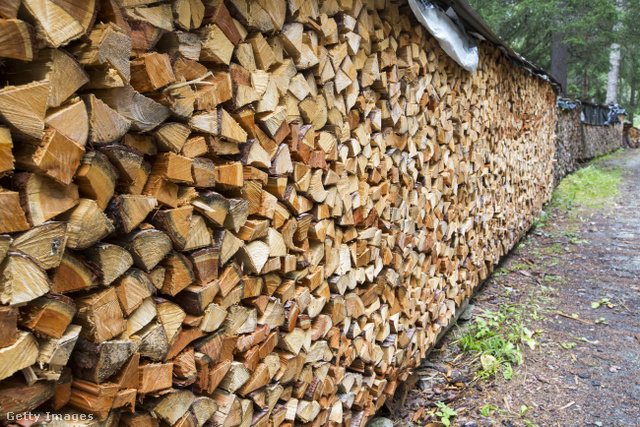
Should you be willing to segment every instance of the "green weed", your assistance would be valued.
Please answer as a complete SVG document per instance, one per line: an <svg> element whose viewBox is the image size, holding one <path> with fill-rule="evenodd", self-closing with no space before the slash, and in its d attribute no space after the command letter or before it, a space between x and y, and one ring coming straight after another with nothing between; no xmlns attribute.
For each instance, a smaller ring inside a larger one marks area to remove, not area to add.
<svg viewBox="0 0 640 427"><path fill-rule="evenodd" d="M511 265L510 267L511 271L514 271L526 269L528 268L528 265L521 263L516 262L512 264Z"/></svg>
<svg viewBox="0 0 640 427"><path fill-rule="evenodd" d="M434 414L440 418L440 422L447 427L451 425L451 419L457 415L457 411L449 407L443 402L436 402L436 406L440 409Z"/></svg>
<svg viewBox="0 0 640 427"><path fill-rule="evenodd" d="M524 311L522 306L503 305L498 312L486 310L476 317L474 322L470 324L458 339L459 344L463 350L481 355L482 367L478 373L479 377L485 379L500 373L508 380L513 376L513 367L523 363L522 343L525 343L532 347L536 346L533 334L523 325Z"/></svg>

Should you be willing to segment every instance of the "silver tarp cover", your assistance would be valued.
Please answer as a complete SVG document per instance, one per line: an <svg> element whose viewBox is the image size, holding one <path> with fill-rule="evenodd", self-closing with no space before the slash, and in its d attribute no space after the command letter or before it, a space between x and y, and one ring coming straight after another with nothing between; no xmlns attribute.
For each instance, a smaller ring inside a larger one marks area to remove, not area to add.
<svg viewBox="0 0 640 427"><path fill-rule="evenodd" d="M466 33L462 27L455 22L448 14L452 14L455 19L455 12L451 9L446 13L434 5L428 0L407 0L414 14L418 20L438 41L442 49L463 68L473 73L476 71L479 61L478 48L476 44Z"/></svg>

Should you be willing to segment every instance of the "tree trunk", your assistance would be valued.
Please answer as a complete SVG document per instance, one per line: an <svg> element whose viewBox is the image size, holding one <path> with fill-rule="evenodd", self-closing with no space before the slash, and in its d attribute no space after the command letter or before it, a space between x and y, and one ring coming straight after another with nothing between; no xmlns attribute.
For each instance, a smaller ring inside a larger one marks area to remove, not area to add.
<svg viewBox="0 0 640 427"><path fill-rule="evenodd" d="M629 102L630 106L629 113L629 120L632 125L634 124L634 117L635 103L636 91L636 87L635 83L632 83L631 86L630 100Z"/></svg>
<svg viewBox="0 0 640 427"><path fill-rule="evenodd" d="M621 55L620 44L614 41L611 45L610 54L610 63L611 67L608 74L606 98L605 103L609 104L613 104L617 103L618 79L620 67ZM614 28L614 33L619 33L621 29L621 22L617 22ZM617 0L617 8L620 13L622 10L622 0Z"/></svg>
<svg viewBox="0 0 640 427"><path fill-rule="evenodd" d="M588 96L588 64L586 61L583 66L583 75L582 94L582 98L586 100Z"/></svg>
<svg viewBox="0 0 640 427"><path fill-rule="evenodd" d="M559 22L554 30L552 34L551 57L551 75L561 86L561 95L565 97L567 93L568 67L568 45L564 42L565 34L561 28L563 27L563 23ZM557 16L566 17L565 2L560 0L558 7L563 10L563 14Z"/></svg>
<svg viewBox="0 0 640 427"><path fill-rule="evenodd" d="M610 53L610 62L611 68L608 74L607 87L606 99L605 103L610 104L617 103L618 79L619 72L620 66L621 55L620 46L618 43L612 43Z"/></svg>

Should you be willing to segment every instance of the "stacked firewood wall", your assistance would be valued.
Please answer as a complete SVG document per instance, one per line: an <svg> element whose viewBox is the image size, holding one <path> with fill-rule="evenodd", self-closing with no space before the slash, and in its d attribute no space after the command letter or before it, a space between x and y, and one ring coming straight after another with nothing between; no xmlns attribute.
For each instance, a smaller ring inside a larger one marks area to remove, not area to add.
<svg viewBox="0 0 640 427"><path fill-rule="evenodd" d="M556 164L554 169L555 185L559 185L560 181L567 175L577 170L580 166L580 161L584 158L583 153L584 148L583 131L584 124L581 121L581 106L577 105L574 109L564 109L558 108L557 112L558 116L556 134L557 134L556 155Z"/></svg>
<svg viewBox="0 0 640 427"><path fill-rule="evenodd" d="M618 115L619 122L616 124L601 126L582 124L582 135L583 141L582 154L584 160L592 159L601 156L611 153L622 147L624 142L623 135L623 122L626 116Z"/></svg>
<svg viewBox="0 0 640 427"><path fill-rule="evenodd" d="M0 91L0 399L2 417L23 411L92 416L84 425L273 426L310 425L361 426L389 398L451 320L456 308L525 232L551 192L555 138L555 93L549 83L516 66L498 49L482 43L479 69L474 75L459 68L413 18L407 6L386 0L101 0L9 0L0 6L0 47L5 85Z"/></svg>

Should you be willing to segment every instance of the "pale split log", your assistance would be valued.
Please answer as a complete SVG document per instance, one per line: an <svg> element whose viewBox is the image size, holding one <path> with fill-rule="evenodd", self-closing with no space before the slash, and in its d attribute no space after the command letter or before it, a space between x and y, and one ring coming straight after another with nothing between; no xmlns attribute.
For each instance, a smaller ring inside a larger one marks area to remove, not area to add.
<svg viewBox="0 0 640 427"><path fill-rule="evenodd" d="M179 154L190 134L190 129L186 126L179 123L165 123L156 130L153 133L156 138L156 143L161 151L172 151Z"/></svg>
<svg viewBox="0 0 640 427"><path fill-rule="evenodd" d="M60 133L75 142L80 146L84 147L88 139L90 130L89 119L87 108L82 100L78 97L75 97L70 100L59 107L60 108L49 109L45 119L45 123L47 127L55 129Z"/></svg>
<svg viewBox="0 0 640 427"><path fill-rule="evenodd" d="M142 6L123 9L123 15L133 21L138 21L155 29L167 31L173 31L174 29L171 5L167 4L160 4L156 5ZM147 45L148 47L152 47L153 42L151 45Z"/></svg>
<svg viewBox="0 0 640 427"><path fill-rule="evenodd" d="M241 247L238 253L239 258L243 264L246 272L259 274L268 259L270 250L269 245L261 241L254 241Z"/></svg>
<svg viewBox="0 0 640 427"><path fill-rule="evenodd" d="M84 154L85 148L54 129L47 129L42 140L28 140L24 141L14 150L16 158L16 165L22 169L34 172L44 173L59 182L66 185L70 184Z"/></svg>
<svg viewBox="0 0 640 427"><path fill-rule="evenodd" d="M112 198L106 211L107 215L113 222L116 230L121 233L127 234L137 227L157 205L157 200L152 197L139 195L119 195Z"/></svg>
<svg viewBox="0 0 640 427"><path fill-rule="evenodd" d="M20 193L17 192L0 189L0 232L4 233L28 230L29 226L28 218L22 206L24 197L21 197Z"/></svg>
<svg viewBox="0 0 640 427"><path fill-rule="evenodd" d="M66 293L90 289L98 285L100 281L100 272L96 265L88 261L81 255L68 249L63 255L60 263L53 272L52 277L52 291L56 293Z"/></svg>
<svg viewBox="0 0 640 427"><path fill-rule="evenodd" d="M0 266L1 273L0 278L0 301L4 304L17 304L30 301L48 292L51 288L51 283L44 270L28 256L20 253L8 252Z"/></svg>
<svg viewBox="0 0 640 427"><path fill-rule="evenodd" d="M55 2L51 0L22 0L25 8L35 21L36 29L39 38L43 40L48 46L57 47L64 45L81 36L89 29L92 24L95 17L97 5L95 0L84 1L78 0L68 0Z"/></svg>
<svg viewBox="0 0 640 427"><path fill-rule="evenodd" d="M27 61L33 60L36 52L34 51L35 33L34 29L28 24L21 20L15 19L16 16L13 16L9 19L0 19L0 57L4 57ZM4 3L0 8L6 5Z"/></svg>
<svg viewBox="0 0 640 427"><path fill-rule="evenodd" d="M102 280L102 284L106 286L110 285L115 280L119 277L133 265L133 256L124 248L115 244L99 243L84 251L83 254L100 269Z"/></svg>
<svg viewBox="0 0 640 427"><path fill-rule="evenodd" d="M106 144L121 139L127 132L131 126L131 122L92 94L88 94L83 97L89 116L89 124L90 126L89 139L92 143L101 144Z"/></svg>
<svg viewBox="0 0 640 427"><path fill-rule="evenodd" d="M0 358L4 361L0 366L0 379L4 379L10 376L14 373L20 370L32 365L36 362L38 355L38 344L34 336L30 333L21 331L17 340L11 345L0 349Z"/></svg>
<svg viewBox="0 0 640 427"><path fill-rule="evenodd" d="M132 48L131 40L126 31L113 23L102 23L95 26L89 35L88 39L83 43L74 48L72 51L80 63L88 66L97 67L104 73L108 73L113 69L112 78L116 80L119 86L130 81L130 74L129 55Z"/></svg>
<svg viewBox="0 0 640 427"><path fill-rule="evenodd" d="M156 127L167 119L170 113L169 108L158 103L147 97L137 92L134 88L127 84L123 87L97 91L96 94L99 98L125 118L131 122L131 129L140 132L148 131Z"/></svg>
<svg viewBox="0 0 640 427"><path fill-rule="evenodd" d="M200 56L200 61L208 62L212 62L229 65L234 48L234 45L225 34L225 32L217 25L212 24L201 27L198 32L202 40L202 46Z"/></svg>
<svg viewBox="0 0 640 427"><path fill-rule="evenodd" d="M81 198L76 207L60 217L60 219L68 222L67 231L67 246L72 249L85 249L102 239L114 231L114 227L112 222L103 212L94 200Z"/></svg>
<svg viewBox="0 0 640 427"><path fill-rule="evenodd" d="M145 400L142 406L148 410L157 417L171 425L174 425L189 409L192 404L195 400L195 396L189 391L175 389L166 394L164 394L159 397L149 398Z"/></svg>
<svg viewBox="0 0 640 427"><path fill-rule="evenodd" d="M47 81L39 81L19 86L8 86L0 90L0 117L15 129L24 134L38 139L43 136L45 120L45 116L50 88L50 83Z"/></svg>
<svg viewBox="0 0 640 427"><path fill-rule="evenodd" d="M48 294L30 302L25 306L21 308L20 325L29 330L39 337L61 338L63 334L71 322L76 312L75 304L71 298L61 295L52 295Z"/></svg>
<svg viewBox="0 0 640 427"><path fill-rule="evenodd" d="M55 380L58 381L63 376L65 368L69 360L77 342L81 328L79 325L69 325L60 338L52 338L39 341L40 351L37 361L37 365L33 368L39 379Z"/></svg>
<svg viewBox="0 0 640 427"><path fill-rule="evenodd" d="M143 230L135 231L128 235L120 242L124 248L128 250L132 257L135 265L148 273L171 251L172 247L171 240L167 234L160 230L152 229L145 229Z"/></svg>

